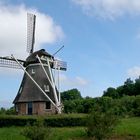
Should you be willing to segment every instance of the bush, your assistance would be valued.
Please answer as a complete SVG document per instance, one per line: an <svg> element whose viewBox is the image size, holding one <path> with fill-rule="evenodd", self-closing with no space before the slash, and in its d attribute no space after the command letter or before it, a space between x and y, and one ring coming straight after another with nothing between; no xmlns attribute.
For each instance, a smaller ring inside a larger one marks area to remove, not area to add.
<svg viewBox="0 0 140 140"><path fill-rule="evenodd" d="M64 127L68 126L66 127L77 126L85 126L86 122L85 115L74 115L68 114L70 115L61 115L49 117L45 118L47 117L42 117L26 116L12 116L6 115L8 116L3 115L5 116L0 116L0 127L18 126L26 126L28 124L33 124L39 119L37 118L42 118L44 120L44 124L47 126L56 127Z"/></svg>
<svg viewBox="0 0 140 140"><path fill-rule="evenodd" d="M8 116L4 115L2 116L0 116L0 126L2 127L17 126L24 126L28 124L33 124L36 120L36 118L32 117L18 116L12 116L6 115Z"/></svg>
<svg viewBox="0 0 140 140"><path fill-rule="evenodd" d="M101 139L105 138L110 135L114 127L117 123L117 119L118 120L116 116L114 115L113 111L110 110L105 112L102 112L100 108L97 110L92 111L92 112L87 118L87 134L89 137L93 137L98 140L103 140Z"/></svg>
<svg viewBox="0 0 140 140"><path fill-rule="evenodd" d="M45 119L45 124L52 127L67 127L70 126L68 127L77 126L85 126L86 122L86 121L85 117L57 117L55 118L51 118Z"/></svg>
<svg viewBox="0 0 140 140"><path fill-rule="evenodd" d="M43 121L39 120L37 121L32 125L29 124L29 125L25 127L21 133L22 135L32 140L47 140L51 134L51 129L49 127L45 127Z"/></svg>

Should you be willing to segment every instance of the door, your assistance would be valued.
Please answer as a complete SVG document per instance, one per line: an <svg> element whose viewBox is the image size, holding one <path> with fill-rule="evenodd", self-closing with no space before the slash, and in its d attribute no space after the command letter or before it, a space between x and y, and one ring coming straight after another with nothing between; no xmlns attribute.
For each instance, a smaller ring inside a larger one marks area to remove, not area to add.
<svg viewBox="0 0 140 140"><path fill-rule="evenodd" d="M28 115L32 115L32 109L33 111L32 106L32 102L29 102L28 105Z"/></svg>

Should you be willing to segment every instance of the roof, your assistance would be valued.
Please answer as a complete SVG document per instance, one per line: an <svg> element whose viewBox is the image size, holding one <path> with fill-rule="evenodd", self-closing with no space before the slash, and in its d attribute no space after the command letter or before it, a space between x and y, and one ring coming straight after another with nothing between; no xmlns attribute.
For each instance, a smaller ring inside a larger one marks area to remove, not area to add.
<svg viewBox="0 0 140 140"><path fill-rule="evenodd" d="M49 58L54 59L54 57L52 55L45 51L45 49L42 49L33 53L29 56L27 58L25 63L24 64L25 67L29 65L29 64L38 63L38 60L36 56L38 55L39 57L44 56L48 57Z"/></svg>
<svg viewBox="0 0 140 140"><path fill-rule="evenodd" d="M23 102L27 102L44 101L48 101L47 97L43 94L33 82L27 75L28 74L24 74L24 75L20 88L16 97L13 102L14 103ZM50 91L45 93L53 100L54 101L55 101L52 87L51 86L41 66L42 65L36 64L31 64L33 65L29 65L26 69L29 73L40 86L45 92L44 85L48 85L50 90ZM48 68L46 65L45 68L48 74ZM32 75L32 71L36 73L34 73ZM58 93L57 94L58 96Z"/></svg>

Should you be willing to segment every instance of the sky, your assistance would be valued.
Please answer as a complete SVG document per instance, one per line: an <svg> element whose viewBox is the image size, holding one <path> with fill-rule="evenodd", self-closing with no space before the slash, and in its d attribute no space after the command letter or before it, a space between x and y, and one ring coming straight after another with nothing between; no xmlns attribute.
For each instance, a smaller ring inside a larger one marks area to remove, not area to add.
<svg viewBox="0 0 140 140"><path fill-rule="evenodd" d="M123 84L127 78L136 79L140 74L140 1L138 0L64 0L59 1L53 0L0 0L0 56L9 56L12 54L17 58L23 59L25 60L28 55L26 51L27 33L27 12L32 13L36 15L36 23L35 50L38 50L43 48L47 51L52 54L62 46L66 46L55 57L67 62L68 67L66 72L61 72L60 77L61 92L69 89L76 88L80 91L83 97L89 96L92 97L97 97L102 96L103 92L109 87L117 87ZM4 68L0 68L0 107L8 107L12 106L12 102L17 93L24 73L20 70Z"/></svg>

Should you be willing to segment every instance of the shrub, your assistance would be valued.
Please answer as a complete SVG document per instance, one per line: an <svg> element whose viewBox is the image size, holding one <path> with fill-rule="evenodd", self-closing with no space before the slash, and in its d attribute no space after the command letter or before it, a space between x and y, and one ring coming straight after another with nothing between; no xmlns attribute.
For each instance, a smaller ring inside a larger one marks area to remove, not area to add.
<svg viewBox="0 0 140 140"><path fill-rule="evenodd" d="M44 120L44 125L54 127L63 127L80 126L85 126L86 122L85 115L74 115L68 114L70 115L60 115L59 117L59 115L48 117L39 117L40 118ZM34 124L38 119L39 118L34 116L18 116L2 115L4 116L0 116L0 127L18 126L26 126L28 124Z"/></svg>
<svg viewBox="0 0 140 140"><path fill-rule="evenodd" d="M29 125L25 127L21 133L22 135L32 140L47 140L47 137L48 139L51 133L51 129L49 127L45 127L43 121L39 120L37 121L32 125L29 124Z"/></svg>
<svg viewBox="0 0 140 140"><path fill-rule="evenodd" d="M98 140L103 140L101 139L105 138L110 135L113 129L116 124L118 119L117 118L114 114L113 111L110 110L105 112L102 112L100 108L97 110L92 111L92 112L87 118L87 134L89 137L93 137Z"/></svg>

